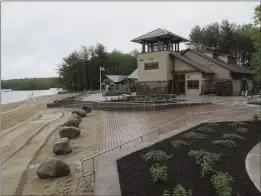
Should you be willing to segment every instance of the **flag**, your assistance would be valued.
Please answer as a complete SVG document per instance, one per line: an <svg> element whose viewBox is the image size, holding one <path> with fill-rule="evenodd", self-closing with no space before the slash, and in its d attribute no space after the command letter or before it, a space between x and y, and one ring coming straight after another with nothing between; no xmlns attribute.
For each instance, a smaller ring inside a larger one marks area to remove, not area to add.
<svg viewBox="0 0 261 196"><path fill-rule="evenodd" d="M101 66L100 67L100 71L105 71L105 68Z"/></svg>

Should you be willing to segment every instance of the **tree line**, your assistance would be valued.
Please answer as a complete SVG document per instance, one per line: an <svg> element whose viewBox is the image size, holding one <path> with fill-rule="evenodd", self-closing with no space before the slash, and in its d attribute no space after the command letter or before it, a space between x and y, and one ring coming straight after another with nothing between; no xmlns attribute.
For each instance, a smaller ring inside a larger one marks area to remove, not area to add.
<svg viewBox="0 0 261 196"><path fill-rule="evenodd" d="M136 57L138 53L136 49L129 53L124 53L115 49L111 52L107 52L106 48L103 44L99 43L94 46L81 46L81 48L72 52L67 56L63 58L61 64L58 66L59 82L65 86L72 91L81 91L85 89L90 90L99 89L100 71L100 66L103 66L105 68L106 74L119 75L128 75L134 71L137 67L137 62Z"/></svg>
<svg viewBox="0 0 261 196"><path fill-rule="evenodd" d="M238 24L232 23L227 20L223 20L220 24L216 22L214 22L205 26L201 27L197 24L191 31L189 37L189 41L188 45L193 48L201 50L205 50L232 55L236 61L235 63L240 64L257 72L261 71L260 70L260 22L261 22L260 15L260 5L255 8L254 13L253 22L249 24Z"/></svg>
<svg viewBox="0 0 261 196"><path fill-rule="evenodd" d="M49 78L31 78L19 79L5 80L1 80L1 88L3 89L22 90L46 90L52 88L62 88L63 86L62 84L58 82L58 78L56 77L53 77Z"/></svg>

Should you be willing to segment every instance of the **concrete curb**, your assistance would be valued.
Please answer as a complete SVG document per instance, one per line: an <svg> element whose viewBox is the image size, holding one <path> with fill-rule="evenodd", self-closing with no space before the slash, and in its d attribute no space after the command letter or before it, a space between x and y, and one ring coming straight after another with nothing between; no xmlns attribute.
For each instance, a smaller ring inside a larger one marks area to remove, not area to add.
<svg viewBox="0 0 261 196"><path fill-rule="evenodd" d="M259 191L260 193L261 191L261 182L260 178L261 171L260 167L261 163L261 142L260 142L251 149L246 158L245 165L247 172L249 176L253 183Z"/></svg>

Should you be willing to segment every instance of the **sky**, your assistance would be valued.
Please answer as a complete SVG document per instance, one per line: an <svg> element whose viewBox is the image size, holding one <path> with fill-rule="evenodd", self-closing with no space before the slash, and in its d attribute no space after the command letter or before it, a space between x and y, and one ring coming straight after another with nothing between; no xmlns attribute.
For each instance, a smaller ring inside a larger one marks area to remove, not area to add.
<svg viewBox="0 0 261 196"><path fill-rule="evenodd" d="M72 51L80 49L80 45L94 45L98 43L104 44L109 52L115 49L125 52L129 52L137 47L140 51L141 47L139 44L130 42L130 40L158 28L163 28L183 37L188 38L191 30L195 25L203 26L215 22L220 22L224 19L240 24L253 22L254 9L260 2L159 2L55 2L2 2L1 11L1 75L2 79L8 79L32 77L50 77L57 76L57 65L62 62L62 58L68 55ZM180 48L184 49L185 45Z"/></svg>

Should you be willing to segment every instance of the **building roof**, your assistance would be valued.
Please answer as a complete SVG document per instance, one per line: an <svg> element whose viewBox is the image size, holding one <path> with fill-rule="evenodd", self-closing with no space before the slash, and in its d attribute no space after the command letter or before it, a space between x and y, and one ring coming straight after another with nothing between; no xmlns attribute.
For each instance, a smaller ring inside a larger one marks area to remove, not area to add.
<svg viewBox="0 0 261 196"><path fill-rule="evenodd" d="M120 82L126 78L128 76L124 75L107 75L103 76L108 78L115 83Z"/></svg>
<svg viewBox="0 0 261 196"><path fill-rule="evenodd" d="M138 79L138 69L137 69L133 71L127 78L130 79Z"/></svg>
<svg viewBox="0 0 261 196"><path fill-rule="evenodd" d="M229 64L217 59L212 58L199 51L192 49L189 48L185 50L181 53L182 55L188 51L190 51L194 53L199 55L200 56L213 62L232 72L236 73L251 74L251 75L255 73L253 73L248 69L244 67L237 64Z"/></svg>
<svg viewBox="0 0 261 196"><path fill-rule="evenodd" d="M130 41L137 43L142 43L144 41L152 41L157 39L155 38L169 38L174 42L187 42L188 40L171 32L161 28L159 28L157 29L152 31L136 38Z"/></svg>
<svg viewBox="0 0 261 196"><path fill-rule="evenodd" d="M221 56L231 56L233 55L221 53L213 51L205 50L203 50L195 49L199 52L206 53L210 53L217 54Z"/></svg>
<svg viewBox="0 0 261 196"><path fill-rule="evenodd" d="M170 56L173 56L182 61L201 71L205 73L213 74L214 72L205 67L206 66L201 65L194 61L188 58L177 53L170 53Z"/></svg>

